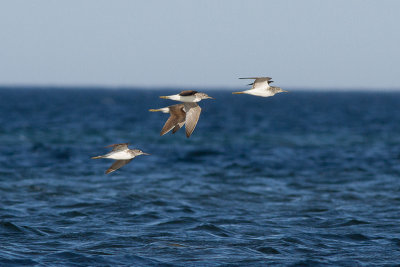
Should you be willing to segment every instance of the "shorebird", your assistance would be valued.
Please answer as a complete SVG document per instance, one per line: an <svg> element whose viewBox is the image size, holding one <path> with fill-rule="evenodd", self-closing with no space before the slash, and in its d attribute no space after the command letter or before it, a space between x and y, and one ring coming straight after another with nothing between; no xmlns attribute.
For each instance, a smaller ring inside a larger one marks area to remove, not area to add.
<svg viewBox="0 0 400 267"><path fill-rule="evenodd" d="M198 102L202 100L203 99L215 99L211 97L204 93L199 92L191 90L186 90L188 91L183 91L178 94L174 95L164 96L160 96L160 98L168 99L177 101L186 102Z"/></svg>
<svg viewBox="0 0 400 267"><path fill-rule="evenodd" d="M129 143L122 143L120 144L115 144L107 146L105 147L113 147L112 151L104 155L93 157L91 159L95 159L104 158L117 160L104 172L107 174L112 172L122 167L128 163L134 158L139 155L151 155L138 149L129 149L128 147Z"/></svg>
<svg viewBox="0 0 400 267"><path fill-rule="evenodd" d="M252 85L251 89L240 92L233 92L233 94L247 94L264 97L274 96L276 93L285 92L289 92L285 90L283 90L279 87L272 86L268 85L273 82L270 77L250 77L248 78L238 78L241 79L254 79L255 81L248 85Z"/></svg>
<svg viewBox="0 0 400 267"><path fill-rule="evenodd" d="M174 95L164 96L160 96L160 98L168 99L178 101L184 102L183 105L184 105L183 110L186 114L185 119L185 123L186 137L190 137L196 126L200 116L201 110L200 106L196 103L204 99L214 99L206 94L191 90L183 91L178 94ZM183 123L180 127L178 123L179 128L175 132L181 127L183 126ZM164 129L167 131L168 133L168 129Z"/></svg>
<svg viewBox="0 0 400 267"><path fill-rule="evenodd" d="M167 133L172 130L173 134L179 130L185 124L185 128L186 136L189 138L196 126L200 116L201 110L200 106L196 103L187 102L182 104L178 104L159 109L151 109L148 111L155 112L160 111L164 113L170 113L170 116L164 125L160 133L161 136Z"/></svg>

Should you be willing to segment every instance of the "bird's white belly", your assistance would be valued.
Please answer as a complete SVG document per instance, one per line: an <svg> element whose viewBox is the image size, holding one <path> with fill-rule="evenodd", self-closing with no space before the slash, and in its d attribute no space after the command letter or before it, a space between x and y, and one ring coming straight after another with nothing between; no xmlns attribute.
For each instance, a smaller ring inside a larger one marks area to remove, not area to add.
<svg viewBox="0 0 400 267"><path fill-rule="evenodd" d="M185 102L197 102L200 100L196 98L196 97L192 95L190 96L181 96L181 97L180 101Z"/></svg>
<svg viewBox="0 0 400 267"><path fill-rule="evenodd" d="M246 90L248 91L243 91L249 94L258 96L265 97L273 96L274 94L267 90Z"/></svg>
<svg viewBox="0 0 400 267"><path fill-rule="evenodd" d="M108 158L118 160L126 160L131 159L134 157L131 154L126 151L121 151L113 153L106 157Z"/></svg>

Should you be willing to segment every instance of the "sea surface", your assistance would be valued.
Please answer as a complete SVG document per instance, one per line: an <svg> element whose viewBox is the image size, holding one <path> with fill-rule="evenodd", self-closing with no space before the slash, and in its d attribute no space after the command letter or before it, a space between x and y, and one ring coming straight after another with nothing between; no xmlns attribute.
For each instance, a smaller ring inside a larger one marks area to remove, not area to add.
<svg viewBox="0 0 400 267"><path fill-rule="evenodd" d="M147 112L151 108L159 108L177 103L157 96L176 93L178 90L131 90L31 88L1 88L0 93L0 266L272 266L277 265L292 266L392 266L400 263L400 93L382 92L308 92L295 91L268 98L232 94L223 90L205 91L217 99L201 101L202 113L193 135L187 139L182 128L177 134L158 135L169 114ZM113 161L105 159L90 159L109 150L103 146L129 141L132 148L138 148L152 155L138 157L118 171L108 175L103 174Z"/></svg>

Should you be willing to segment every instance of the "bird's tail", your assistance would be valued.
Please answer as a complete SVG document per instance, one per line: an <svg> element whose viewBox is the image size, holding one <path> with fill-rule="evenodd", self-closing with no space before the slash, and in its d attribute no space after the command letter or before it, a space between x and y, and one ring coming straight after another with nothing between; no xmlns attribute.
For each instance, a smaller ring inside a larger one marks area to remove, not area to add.
<svg viewBox="0 0 400 267"><path fill-rule="evenodd" d="M150 112L158 112L159 111L165 113L169 113L169 108L167 107L163 107L165 108L155 109L149 109Z"/></svg>
<svg viewBox="0 0 400 267"><path fill-rule="evenodd" d="M232 92L232 94L244 94L244 92Z"/></svg>
<svg viewBox="0 0 400 267"><path fill-rule="evenodd" d="M96 156L94 157L90 158L92 159L97 159L104 158L104 156Z"/></svg>

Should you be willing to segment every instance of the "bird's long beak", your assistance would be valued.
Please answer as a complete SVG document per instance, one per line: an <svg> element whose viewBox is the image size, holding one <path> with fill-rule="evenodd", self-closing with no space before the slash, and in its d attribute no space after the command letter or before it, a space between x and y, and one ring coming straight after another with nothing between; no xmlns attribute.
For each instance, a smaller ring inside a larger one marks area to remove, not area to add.
<svg viewBox="0 0 400 267"><path fill-rule="evenodd" d="M144 155L150 155L152 154L146 153L141 153Z"/></svg>
<svg viewBox="0 0 400 267"><path fill-rule="evenodd" d="M160 96L160 98L167 99L168 99L168 96Z"/></svg>
<svg viewBox="0 0 400 267"><path fill-rule="evenodd" d="M288 92L290 91L282 90L282 92Z"/></svg>
<svg viewBox="0 0 400 267"><path fill-rule="evenodd" d="M156 112L161 111L161 109L149 109L150 112Z"/></svg>
<svg viewBox="0 0 400 267"><path fill-rule="evenodd" d="M211 97L207 97L210 99L214 99L215 101L215 98Z"/></svg>

